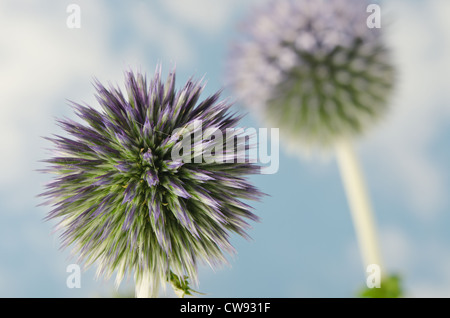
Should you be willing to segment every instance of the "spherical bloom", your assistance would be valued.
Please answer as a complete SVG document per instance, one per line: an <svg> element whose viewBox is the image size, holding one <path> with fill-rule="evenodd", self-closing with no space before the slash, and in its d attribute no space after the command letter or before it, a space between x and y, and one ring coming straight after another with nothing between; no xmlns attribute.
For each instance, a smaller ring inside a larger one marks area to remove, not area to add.
<svg viewBox="0 0 450 318"><path fill-rule="evenodd" d="M47 219L60 219L57 228L61 230L62 247L73 246L73 250L86 265L98 263L98 274L109 278L116 270L118 284L125 274L134 273L137 282L148 276L154 293L162 282L186 282L186 276L196 281L198 261L205 262L213 266L227 262L223 252L234 252L228 238L232 231L246 237L247 220L257 221L258 217L250 211L251 207L241 200L258 200L262 194L245 179L247 174L259 173L260 167L253 163L232 161L222 162L189 161L184 160L195 152L183 153L183 161L173 157L173 152L185 137L197 132L190 130L192 123L201 121L203 129L224 130L235 126L241 117L228 113L231 106L227 101L219 101L220 92L199 101L204 87L200 82L189 80L178 92L175 88L175 72L170 73L165 84L161 80L161 70L159 67L149 85L143 73L126 72L126 95L117 87L106 88L96 80L96 97L102 109L98 110L90 106L71 103L82 122L66 119L57 121L68 135L49 138L55 145L55 156L45 161L51 164L44 171L57 174L42 195L50 199L45 204L53 204L53 210L47 214ZM196 145L196 154L208 148Z"/></svg>
<svg viewBox="0 0 450 318"><path fill-rule="evenodd" d="M243 39L234 44L229 64L227 77L245 106L252 108L255 113L272 125L279 128L284 141L292 148L311 145L330 146L339 138L353 137L361 133L386 112L387 100L393 86L394 71L389 59L389 53L383 41L381 28L368 28L367 2L359 0L272 0L265 7L257 8L244 26Z"/></svg>

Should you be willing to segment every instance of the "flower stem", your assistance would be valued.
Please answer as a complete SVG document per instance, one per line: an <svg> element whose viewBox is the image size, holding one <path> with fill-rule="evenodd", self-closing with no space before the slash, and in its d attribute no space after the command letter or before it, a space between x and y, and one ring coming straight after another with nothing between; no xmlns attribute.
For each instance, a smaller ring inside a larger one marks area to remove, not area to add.
<svg viewBox="0 0 450 318"><path fill-rule="evenodd" d="M362 260L366 270L368 265L375 264L382 268L381 259L378 243L375 223L368 194L361 169L352 143L347 140L339 142L336 146L336 150L337 158L342 180L346 193L352 216Z"/></svg>
<svg viewBox="0 0 450 318"><path fill-rule="evenodd" d="M156 297L157 293L157 291L150 292L151 288L151 279L149 271L145 271L140 279L136 279L136 283L135 292L136 298L147 298Z"/></svg>

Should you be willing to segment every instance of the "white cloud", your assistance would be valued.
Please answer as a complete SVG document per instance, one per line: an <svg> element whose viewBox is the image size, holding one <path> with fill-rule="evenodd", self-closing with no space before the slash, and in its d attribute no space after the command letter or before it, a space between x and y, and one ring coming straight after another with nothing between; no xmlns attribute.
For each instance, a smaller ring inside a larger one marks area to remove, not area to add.
<svg viewBox="0 0 450 318"><path fill-rule="evenodd" d="M5 190L15 185L23 184L36 167L35 162L42 159L42 146L48 146L38 136L48 135L55 130L54 116L69 111L64 98L80 101L94 102L90 81L94 75L101 80L121 81L123 68L141 66L146 69L150 60L154 64L160 61L175 64L179 67L189 67L196 62L197 52L195 47L190 41L186 30L176 23L169 23L148 4L141 2L135 2L119 14L123 20L118 21L107 1L100 2L78 1L81 11L81 29L68 29L66 25L67 16L66 7L67 3L46 4L29 1L22 3L6 1L0 4L0 88L0 147L2 155L0 169L0 189ZM195 1L168 1L162 4L168 8L183 22L188 24L193 23L210 32L218 31L226 23L237 1L216 1L193 0ZM111 42L116 41L116 23L123 23L119 27L129 32L126 44L118 49L113 49ZM14 201L19 201L22 195L16 191Z"/></svg>
<svg viewBox="0 0 450 318"><path fill-rule="evenodd" d="M154 70L154 64L164 58L185 66L193 62L195 52L180 30L165 24L163 20L148 7L141 4L128 7L122 15L121 28L130 27L130 38L126 39L127 45L114 49L112 47L117 39L114 15L107 2L78 1L81 11L81 29L67 29L66 21L68 14L64 3L43 6L32 1L25 3L1 2L0 7L0 101L0 147L1 151L0 180L0 190L4 191L16 189L8 199L15 207L18 202L28 202L22 198L35 195L35 193L24 195L23 191L34 191L26 188L33 185L32 179L36 180L33 169L39 168L36 163L45 155L43 147L51 146L40 138L56 132L54 117L70 112L65 99L96 104L91 83L94 76L105 82L122 83L124 69L140 67L152 74ZM160 60L152 60L153 55L148 54L156 46L161 56ZM153 65L150 70L148 63Z"/></svg>
<svg viewBox="0 0 450 318"><path fill-rule="evenodd" d="M410 266L410 262L413 255L413 246L411 246L411 241L407 234L400 228L396 226L389 225L384 227L380 229L379 234L380 242L380 246L383 257L383 262L385 262L385 266L391 271L399 271Z"/></svg>
<svg viewBox="0 0 450 318"><path fill-rule="evenodd" d="M450 297L450 258L446 244L443 240L435 237L421 237L415 232L410 231L410 228L403 228L397 224L379 227L379 234L380 246L383 258L382 261L385 268L385 273L389 275L398 274L401 276L401 286L405 297ZM348 243L346 250L346 257L348 261L349 272L358 273L363 270L356 261L360 259L360 254L356 242L352 241Z"/></svg>
<svg viewBox="0 0 450 318"><path fill-rule="evenodd" d="M161 0L160 3L165 6L166 9L178 19L183 22L195 27L206 33L213 34L220 30L225 25L234 6L237 5L236 1L221 1L199 0Z"/></svg>
<svg viewBox="0 0 450 318"><path fill-rule="evenodd" d="M432 284L424 282L423 282L412 287L407 297L424 298L449 298L450 296L450 285L446 286L436 286L436 284Z"/></svg>
<svg viewBox="0 0 450 318"><path fill-rule="evenodd" d="M234 0L218 0L214 1L208 0L160 0L160 4L164 6L167 11L180 21L185 24L193 27L205 34L209 36L214 36L225 28L229 22L230 17L237 11L242 11L243 6L249 7L255 3L260 4L266 0L247 0L244 5L242 1Z"/></svg>
<svg viewBox="0 0 450 318"><path fill-rule="evenodd" d="M10 255L11 264L0 262L0 295L30 295L29 287L35 290L40 290L35 268L30 269L31 263L51 279L39 295L51 294L60 288L64 288L66 262L58 249L57 234L50 237L46 226L36 228L44 214L44 209L29 208L40 202L32 202L31 198L43 190L37 173L32 170L43 167L35 162L44 158L48 154L43 147L51 147L39 137L59 132L53 118L64 115L73 116L65 99L96 104L91 83L93 75L103 82L121 83L123 79L123 70L137 67L152 74L156 62L153 48L157 46L161 57L172 59L186 66L193 61L195 52L181 31L164 23L160 16L150 13L150 8L139 11L140 6L131 6L124 12L120 12L122 20L117 20L115 8L110 6L109 1L79 1L81 15L81 29L68 29L66 25L66 3L0 1L0 172L0 224L8 225L4 233L9 240L0 242L0 252ZM82 293L102 285L107 291L109 284L92 281L84 285ZM130 37L125 39L123 34L117 36L116 30L130 31ZM34 262L24 263L20 259L32 257ZM116 45L120 40L125 40L126 46ZM18 212L31 213L39 220ZM23 268L31 271L20 274ZM86 278L93 277L91 272ZM26 256L27 249L31 252Z"/></svg>
<svg viewBox="0 0 450 318"><path fill-rule="evenodd" d="M143 2L141 2L130 8L130 15L132 23L137 31L136 35L137 39L143 47L151 45L156 45L158 50L163 54L159 59L163 58L167 61L172 61L178 65L189 65L193 63L195 59L195 50L192 44L188 41L188 37L183 33L182 29L166 22L160 15L155 14L153 7Z"/></svg>
<svg viewBox="0 0 450 318"><path fill-rule="evenodd" d="M385 122L379 125L364 143L364 155L370 164L369 168L377 174L384 176L385 180L377 181L389 191L400 195L411 205L411 209L421 217L433 219L436 213L446 203L446 182L443 178L442 170L445 167L439 167L430 155L429 150L438 135L445 128L444 124L450 113L450 95L447 87L450 68L450 38L449 34L450 24L447 18L450 13L450 7L446 1L435 1L412 5L409 1L399 0L386 3L383 8L391 13L393 22L386 31L393 50L395 62L398 68L398 83L391 110Z"/></svg>
<svg viewBox="0 0 450 318"><path fill-rule="evenodd" d="M414 261L417 262L416 256L419 252L415 248L420 246L412 244L414 238L410 237L408 233L398 226L389 225L385 225L377 229L382 265L386 273L401 273L406 269L411 269ZM345 250L346 259L349 272L362 273L366 275L362 262L361 252L356 240L356 235L355 239L349 242Z"/></svg>
<svg viewBox="0 0 450 318"><path fill-rule="evenodd" d="M446 298L450 297L450 258L448 254L448 249L445 243L434 241L431 239L414 245L414 256L410 260L411 264L410 267L416 267L418 273L413 277L411 277L404 275L405 284L407 296L414 297L429 297Z"/></svg>
<svg viewBox="0 0 450 318"><path fill-rule="evenodd" d="M63 93L70 90L73 96L83 96L86 92L84 87L72 87L81 80L91 81L93 74L111 74L111 64L105 42L100 39L105 39L106 25L99 24L94 28L87 17L79 30L69 30L65 23L66 14L64 6L56 6L49 8L46 14L39 14L39 10L35 11L31 2L29 7L5 7L0 10L0 48L2 52L0 79L0 98L2 102L0 108L0 146L2 150L2 163L0 167L0 187L23 183L24 179L30 175L32 163L39 159L35 147L39 139L38 134L47 132L53 119L55 102L65 103ZM82 12L90 12L98 15L103 11L99 5L84 3Z"/></svg>

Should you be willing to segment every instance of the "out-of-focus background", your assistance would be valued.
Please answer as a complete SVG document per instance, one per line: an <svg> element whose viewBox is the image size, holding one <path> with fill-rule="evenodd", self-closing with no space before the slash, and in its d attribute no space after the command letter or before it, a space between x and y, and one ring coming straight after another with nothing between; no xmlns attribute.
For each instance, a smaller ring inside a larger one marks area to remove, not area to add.
<svg viewBox="0 0 450 318"><path fill-rule="evenodd" d="M1 0L0 5L0 297L108 297L114 295L114 282L95 281L95 267L81 274L81 288L69 289L66 284L68 265L74 262L67 251L59 250L58 236L51 233L54 223L42 221L49 208L36 207L41 201L35 197L49 178L34 171L44 166L37 161L48 158L50 145L40 137L60 132L55 124L54 117L73 115L65 99L95 104L91 82L94 76L104 82L122 83L125 69L140 69L152 75L158 62L162 62L164 75L176 64L179 86L192 75L207 80L206 96L224 85L225 63L231 41L239 35L237 25L260 1L214 0L96 1L45 1ZM407 0L391 0L380 3L383 14L389 17L389 25L383 22L399 73L398 85L389 116L357 144L376 215L384 260L390 272L403 276L405 295L411 297L450 297L450 18L450 2L446 0L415 1ZM287 156L281 147L279 172L275 174L252 177L252 182L269 195L254 207L263 221L252 226L250 242L233 236L233 244L239 253L229 258L230 266L214 270L205 266L200 267L199 290L211 297L352 297L365 283L366 276L361 261L346 199L334 158L323 161L301 159ZM81 28L69 29L66 22L70 14L65 10L73 2L81 8ZM242 126L259 127L250 113L242 122ZM134 285L130 282L122 285L119 291L124 294L131 292ZM232 97L230 90L225 90L222 97ZM235 110L244 109L237 101Z"/></svg>

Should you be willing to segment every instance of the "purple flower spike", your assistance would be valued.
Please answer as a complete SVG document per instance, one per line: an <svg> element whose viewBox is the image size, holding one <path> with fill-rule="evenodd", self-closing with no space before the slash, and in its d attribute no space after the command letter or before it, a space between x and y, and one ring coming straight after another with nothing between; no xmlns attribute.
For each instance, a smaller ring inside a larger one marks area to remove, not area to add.
<svg viewBox="0 0 450 318"><path fill-rule="evenodd" d="M219 101L219 92L200 102L200 96L204 87L201 83L190 80L177 92L175 86L175 71L169 75L165 84L161 80L161 72L159 66L153 78L149 83L143 74L126 72L126 94L114 87L105 87L96 80L96 98L102 109L72 103L81 123L61 119L58 124L71 136L50 138L58 155L46 161L49 165L45 172L56 174L55 180L48 184L43 195L53 207L46 219L58 219L63 246L73 246L76 254L89 265L95 261L99 267L98 272L108 278L117 270L119 283L125 274L134 273L136 281L141 283L144 277L150 277L150 291L157 292L160 282L173 282L174 277L187 277L197 281L197 263L218 264L226 262L223 252L234 251L229 242L230 231L245 236L248 225L244 220L258 220L247 205L238 202L251 198L257 200L263 195L245 180L245 176L259 172L259 167L248 163L185 162L172 156L172 151L181 138L180 131L192 135L200 133L209 128L226 128L235 126L239 118L227 113L231 105ZM201 120L201 129L190 130L185 128ZM203 148L196 146L196 157Z"/></svg>

